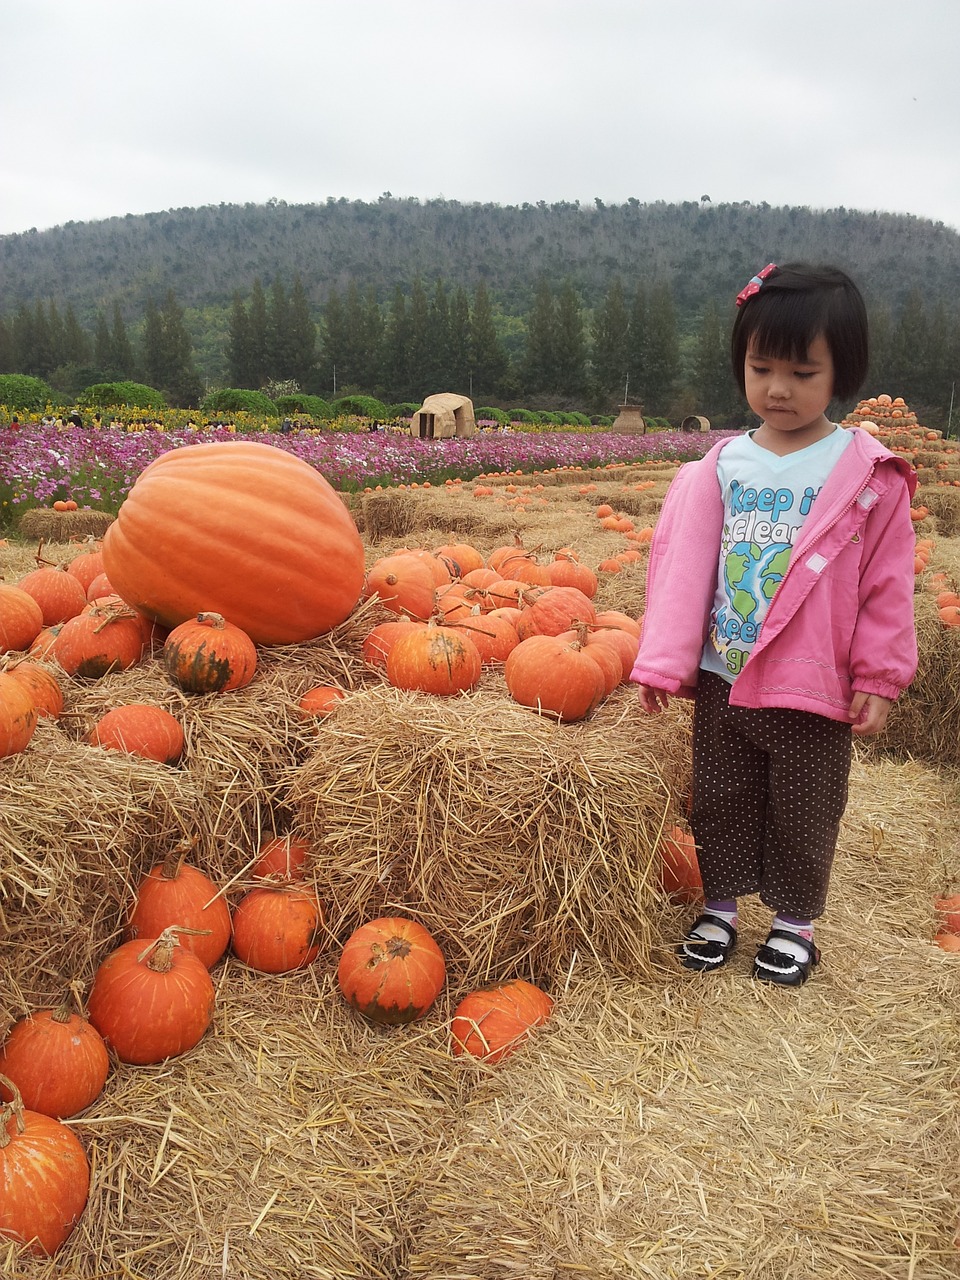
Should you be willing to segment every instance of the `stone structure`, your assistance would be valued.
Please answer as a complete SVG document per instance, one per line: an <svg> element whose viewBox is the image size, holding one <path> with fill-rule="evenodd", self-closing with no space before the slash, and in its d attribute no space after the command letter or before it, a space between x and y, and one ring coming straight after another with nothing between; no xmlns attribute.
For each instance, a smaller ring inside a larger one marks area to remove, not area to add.
<svg viewBox="0 0 960 1280"><path fill-rule="evenodd" d="M427 397L420 408L412 416L410 430L412 436L423 439L436 439L472 436L477 431L472 401L467 397L451 393L441 393Z"/></svg>

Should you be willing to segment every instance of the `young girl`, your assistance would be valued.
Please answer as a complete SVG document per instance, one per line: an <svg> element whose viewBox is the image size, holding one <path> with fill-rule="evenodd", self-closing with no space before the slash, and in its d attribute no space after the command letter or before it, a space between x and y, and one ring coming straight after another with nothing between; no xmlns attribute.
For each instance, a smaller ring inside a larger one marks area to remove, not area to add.
<svg viewBox="0 0 960 1280"><path fill-rule="evenodd" d="M831 400L853 397L867 373L867 317L861 294L847 275L835 268L769 264L739 294L731 344L734 372L760 427L717 443L702 460L683 466L667 494L651 548L642 643L632 674L644 712L659 713L673 694L694 698L692 826L699 854L706 906L677 949L683 967L700 971L722 968L737 943L737 897L755 892L775 914L769 935L756 954L752 976L764 981L798 987L819 961L812 922L822 914L847 788L853 735L871 735L883 730L891 704L914 676L917 658L913 608L915 538L908 509L917 478L910 467L860 428L841 429L824 415Z"/></svg>

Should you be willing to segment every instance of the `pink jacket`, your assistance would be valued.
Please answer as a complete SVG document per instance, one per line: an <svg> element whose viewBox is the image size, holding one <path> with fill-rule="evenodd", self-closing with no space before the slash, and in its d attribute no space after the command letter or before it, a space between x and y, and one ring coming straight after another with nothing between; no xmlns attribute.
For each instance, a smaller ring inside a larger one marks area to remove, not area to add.
<svg viewBox="0 0 960 1280"><path fill-rule="evenodd" d="M915 536L908 509L917 479L909 465L859 428L851 428L853 438L824 485L792 551L789 567L774 597L752 653L731 687L730 705L791 707L846 721L853 692L873 693L892 700L912 681L918 663L913 608ZM683 466L669 489L651 546L643 636L630 679L688 698L694 694L716 586L724 510L716 470L718 454L731 440L720 440L703 459Z"/></svg>

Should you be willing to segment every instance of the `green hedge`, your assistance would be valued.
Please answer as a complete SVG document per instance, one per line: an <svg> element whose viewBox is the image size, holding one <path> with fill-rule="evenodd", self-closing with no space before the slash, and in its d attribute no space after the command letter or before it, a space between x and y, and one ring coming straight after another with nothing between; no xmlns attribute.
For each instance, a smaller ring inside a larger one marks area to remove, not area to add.
<svg viewBox="0 0 960 1280"><path fill-rule="evenodd" d="M46 382L38 378L20 374L0 374L0 402L13 412L41 410L52 401L53 392Z"/></svg>
<svg viewBox="0 0 960 1280"><path fill-rule="evenodd" d="M342 397L331 402L331 406L336 416L356 416L384 421L390 419L391 415L389 407L375 397L363 395L355 395Z"/></svg>
<svg viewBox="0 0 960 1280"><path fill-rule="evenodd" d="M318 420L331 420L337 415L328 401L320 397L306 394L279 395L274 403L280 415L285 416L304 414Z"/></svg>
<svg viewBox="0 0 960 1280"><path fill-rule="evenodd" d="M127 407L144 409L161 410L167 407L167 402L162 392L146 385L130 381L117 381L93 384L85 388L77 398L77 406L86 408Z"/></svg>
<svg viewBox="0 0 960 1280"><path fill-rule="evenodd" d="M511 421L511 415L506 411L498 408L486 406L475 409L475 420L490 420L498 422L501 425L505 425Z"/></svg>
<svg viewBox="0 0 960 1280"><path fill-rule="evenodd" d="M232 388L227 388L207 394L201 402L200 408L204 413L219 415L243 412L275 419L281 415L276 403L261 392Z"/></svg>

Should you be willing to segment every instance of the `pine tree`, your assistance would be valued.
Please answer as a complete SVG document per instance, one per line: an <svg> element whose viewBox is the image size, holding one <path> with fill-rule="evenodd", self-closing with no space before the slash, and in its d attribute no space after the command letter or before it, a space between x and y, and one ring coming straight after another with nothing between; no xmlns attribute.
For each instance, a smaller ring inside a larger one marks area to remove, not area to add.
<svg viewBox="0 0 960 1280"><path fill-rule="evenodd" d="M626 393L631 402L639 402L643 389L646 361L647 321L648 312L646 291L643 283L638 283L631 306L628 336L628 382L625 387Z"/></svg>
<svg viewBox="0 0 960 1280"><path fill-rule="evenodd" d="M115 376L112 366L112 351L110 331L106 316L102 308L97 314L94 337L94 361L101 374L105 378L111 378Z"/></svg>
<svg viewBox="0 0 960 1280"><path fill-rule="evenodd" d="M254 365L249 319L240 291L236 291L233 296L229 326L227 357L229 378L233 387L245 389L257 389L259 381L254 379L253 373Z"/></svg>
<svg viewBox="0 0 960 1280"><path fill-rule="evenodd" d="M645 346L645 365L642 383L643 402L651 414L665 415L680 372L679 344L675 310L670 285L661 281L651 291Z"/></svg>
<svg viewBox="0 0 960 1280"><path fill-rule="evenodd" d="M586 341L579 297L569 280L562 286L557 303L554 356L556 363L556 373L555 388L563 395L569 398L583 395L586 382Z"/></svg>
<svg viewBox="0 0 960 1280"><path fill-rule="evenodd" d="M429 336L429 305L422 281L418 275L414 280L411 290L409 313L409 340L408 357L409 379L402 399L422 398L434 390L430 385L432 363Z"/></svg>
<svg viewBox="0 0 960 1280"><path fill-rule="evenodd" d="M344 308L339 294L335 288L331 288L323 310L320 344L320 388L325 391L329 388L332 395L336 396L344 380L347 341Z"/></svg>
<svg viewBox="0 0 960 1280"><path fill-rule="evenodd" d="M343 372L342 377L343 384L362 389L368 389L364 376L365 318L363 300L356 282L352 277L348 283L344 304L345 348L342 355Z"/></svg>
<svg viewBox="0 0 960 1280"><path fill-rule="evenodd" d="M527 391L533 393L556 390L558 369L556 351L556 311L550 283L546 276L541 276L537 284L533 304L527 320L527 342L524 366L524 374Z"/></svg>
<svg viewBox="0 0 960 1280"><path fill-rule="evenodd" d="M119 302L115 302L113 306L111 341L111 360L114 373L124 379L133 379L138 371L132 344L128 335L121 311Z"/></svg>
<svg viewBox="0 0 960 1280"><path fill-rule="evenodd" d="M895 387L889 394L903 396L909 404L922 402L926 394L923 367L925 362L928 334L928 327L924 309L923 292L916 286L907 295L893 331L891 367L890 371Z"/></svg>
<svg viewBox="0 0 960 1280"><path fill-rule="evenodd" d="M12 326L0 316L0 374L16 372L15 363L15 349Z"/></svg>
<svg viewBox="0 0 960 1280"><path fill-rule="evenodd" d="M54 368L54 354L48 313L39 299L35 303L33 318L32 334L33 348L27 355L28 363L27 372L42 378L47 378Z"/></svg>
<svg viewBox="0 0 960 1280"><path fill-rule="evenodd" d="M386 393L391 399L404 400L409 395L410 371L409 360L410 328L406 308L406 301L401 287L396 285L390 311L385 327L383 377Z"/></svg>
<svg viewBox="0 0 960 1280"><path fill-rule="evenodd" d="M267 322L266 370L268 378L283 380L293 377L292 364L290 311L289 302L283 282L279 277L275 277L271 285L268 305Z"/></svg>
<svg viewBox="0 0 960 1280"><path fill-rule="evenodd" d="M316 327L310 314L308 301L301 277L298 273L295 277L290 297L289 312L291 367L291 376L297 380L305 388L311 381L315 370L317 338Z"/></svg>
<svg viewBox="0 0 960 1280"><path fill-rule="evenodd" d="M50 353L49 358L51 371L68 363L67 345L65 325L54 300L50 299L48 306L48 314L47 329Z"/></svg>
<svg viewBox="0 0 960 1280"><path fill-rule="evenodd" d="M35 349L34 330L34 314L23 301L18 307L13 319L11 332L13 351L14 372L33 373L33 354Z"/></svg>
<svg viewBox="0 0 960 1280"><path fill-rule="evenodd" d="M268 366L268 319L266 298L259 276L253 283L248 310L250 336L252 389L259 389L264 383L269 375Z"/></svg>
<svg viewBox="0 0 960 1280"><path fill-rule="evenodd" d="M64 320L63 331L63 363L81 366L89 364L91 356L89 337L80 325L75 314L72 304L68 304Z"/></svg>
<svg viewBox="0 0 960 1280"><path fill-rule="evenodd" d="M944 301L940 297L934 306L927 323L927 339L922 371L925 390L924 395L927 404L945 417L949 407L950 387L957 368L950 363L951 345L951 326Z"/></svg>
<svg viewBox="0 0 960 1280"><path fill-rule="evenodd" d="M458 286L454 294L450 312L449 339L450 384L452 389L463 395L469 394L471 366L471 327L469 301L466 292L462 286Z"/></svg>
<svg viewBox="0 0 960 1280"><path fill-rule="evenodd" d="M382 375L384 333L384 322L374 288L370 285L365 296L363 308L361 353L362 359L360 373L361 385L371 388L380 386Z"/></svg>
<svg viewBox="0 0 960 1280"><path fill-rule="evenodd" d="M428 346L429 358L428 373L430 385L438 391L448 391L454 388L450 354L450 312L446 289L441 279L437 278L428 318Z"/></svg>
<svg viewBox="0 0 960 1280"><path fill-rule="evenodd" d="M472 398L480 397L485 400L495 397L508 368L508 360L494 323L492 308L484 282L481 280L474 290L470 321L470 342L472 354L472 372L469 389Z"/></svg>
<svg viewBox="0 0 960 1280"><path fill-rule="evenodd" d="M593 377L597 388L604 398L622 395L626 382L628 368L629 318L621 281L617 277L609 288L602 305L595 313L592 332L593 342Z"/></svg>
<svg viewBox="0 0 960 1280"><path fill-rule="evenodd" d="M163 392L176 405L187 407L196 404L202 391L202 386L193 364L192 343L184 322L183 312L177 301L173 290L169 288L159 309L151 298L146 306L143 339L143 362L150 384Z"/></svg>
<svg viewBox="0 0 960 1280"><path fill-rule="evenodd" d="M705 308L698 339L695 369L695 389L701 412L708 417L732 412L736 405L736 385L731 370L729 352L729 336L725 333L716 301L711 299Z"/></svg>

